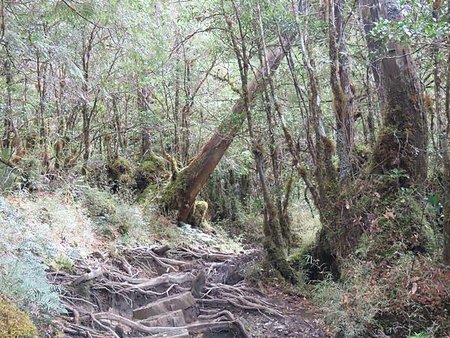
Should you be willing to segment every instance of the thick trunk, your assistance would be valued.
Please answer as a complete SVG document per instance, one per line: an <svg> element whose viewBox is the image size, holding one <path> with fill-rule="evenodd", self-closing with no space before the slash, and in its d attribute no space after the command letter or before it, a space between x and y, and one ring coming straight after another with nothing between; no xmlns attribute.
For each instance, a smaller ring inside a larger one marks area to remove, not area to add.
<svg viewBox="0 0 450 338"><path fill-rule="evenodd" d="M401 184L407 186L416 182L423 182L427 174L427 133L426 116L423 105L422 91L416 76L416 71L410 48L403 44L389 40L386 45L381 45L379 41L374 39L370 34L375 25L382 19L398 22L402 19L397 4L396 0L360 0L360 7L370 53L377 59L373 68L378 87L381 88L383 121L374 150L371 166L371 172L375 174L386 174L394 170L399 170L405 174Z"/></svg>
<svg viewBox="0 0 450 338"><path fill-rule="evenodd" d="M237 134L246 118L245 107L245 101L242 96L235 104L230 115L223 121L209 140L200 151L193 159L188 166L181 170L174 181L169 184L165 191L163 201L166 208L178 210L178 219L182 221L186 220L191 210L196 197L219 162ZM268 72L272 72L277 69L284 55L284 50L290 50L291 38L285 38L282 42L284 47L278 47L268 58L268 67L262 68L257 71L255 80L248 87L248 99L251 103L254 100L261 89L262 81L262 77L267 76Z"/></svg>

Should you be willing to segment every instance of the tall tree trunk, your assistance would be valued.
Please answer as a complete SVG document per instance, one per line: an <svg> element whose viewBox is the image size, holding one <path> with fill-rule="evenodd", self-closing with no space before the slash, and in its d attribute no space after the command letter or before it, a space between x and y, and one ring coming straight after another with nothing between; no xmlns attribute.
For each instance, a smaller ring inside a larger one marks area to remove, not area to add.
<svg viewBox="0 0 450 338"><path fill-rule="evenodd" d="M50 163L49 149L48 128L45 117L47 105L46 101L47 91L47 83L46 70L47 66L45 62L41 62L41 59L39 51L37 51L36 56L36 61L37 89L39 97L39 110L38 108L39 121L40 131L39 129L40 142L42 146L42 163L44 171L48 171Z"/></svg>
<svg viewBox="0 0 450 338"><path fill-rule="evenodd" d="M371 54L377 58L374 75L382 92L381 104L383 113L382 118L382 127L378 134L378 138L376 143L371 161L371 172L377 174L386 174L393 170L400 170L406 174L399 184L406 186L416 183L423 182L427 174L427 132L426 115L423 104L422 90L416 76L416 71L410 48L406 45L393 41L388 41L386 45L383 45L371 35L372 28L382 19L398 22L402 19L398 7L397 0L360 0L360 8L364 25L368 47Z"/></svg>
<svg viewBox="0 0 450 338"><path fill-rule="evenodd" d="M348 182L352 172L351 158L354 145L354 123L355 119L354 115L353 92L351 81L351 77L350 62L345 37L344 27L343 8L345 4L345 0L329 0L329 51L331 62L330 82L334 98L334 111L336 122L336 151L339 158L340 165L340 169L339 173L341 181Z"/></svg>
<svg viewBox="0 0 450 338"><path fill-rule="evenodd" d="M82 129L84 151L83 154L84 165L85 167L90 157L91 143L91 137L90 133L91 127L91 112L89 108L90 99L89 101L90 62L91 54L93 46L94 39L96 32L96 27L94 27L90 33L87 41L85 41L83 36L83 44L82 67L83 73L82 96L82 106L81 110L82 114L82 120L83 124Z"/></svg>
<svg viewBox="0 0 450 338"><path fill-rule="evenodd" d="M366 83L364 84L367 97L367 107L368 111L367 118L368 132L370 145L373 146L375 143L375 115L374 96L373 91L371 87L371 73L369 67L367 67L366 78Z"/></svg>
<svg viewBox="0 0 450 338"><path fill-rule="evenodd" d="M444 236L443 255L444 263L450 266L450 162L449 143L448 139L450 134L450 43L450 37L447 40L447 65L446 74L445 97L445 112L447 123L444 128L444 123L440 134L441 140L442 152L444 167L444 196L443 211L444 217L443 232ZM450 24L450 0L448 3L447 16L448 21Z"/></svg>
<svg viewBox="0 0 450 338"><path fill-rule="evenodd" d="M190 142L191 126L190 128L191 120L191 111L193 104L193 99L191 89L191 70L192 60L187 59L183 44L184 64L184 104L181 110L181 124L182 144L181 155L182 163L188 163L190 148Z"/></svg>
<svg viewBox="0 0 450 338"><path fill-rule="evenodd" d="M1 18L0 27L0 40L2 43L4 51L3 71L5 78L6 92L3 123L4 129L3 139L1 143L1 147L8 148L10 147L10 139L12 131L13 124L12 117L12 75L11 64L8 51L8 41L5 40L6 28L6 9L5 7L6 5L4 0L2 0L0 10L0 20Z"/></svg>
<svg viewBox="0 0 450 338"><path fill-rule="evenodd" d="M175 180L171 182L164 192L163 202L166 208L178 210L178 219L182 221L186 220L192 208L196 197L236 136L246 118L244 97L242 97L234 104L231 114L224 119L209 140L187 166L180 171ZM256 71L256 76L253 82L247 86L248 96L249 103L253 102L257 95L262 90L262 77L267 76L268 72L272 72L276 70L280 64L284 56L284 50L290 50L292 37L287 37L282 40L283 46L275 49L268 57L268 67L263 67Z"/></svg>

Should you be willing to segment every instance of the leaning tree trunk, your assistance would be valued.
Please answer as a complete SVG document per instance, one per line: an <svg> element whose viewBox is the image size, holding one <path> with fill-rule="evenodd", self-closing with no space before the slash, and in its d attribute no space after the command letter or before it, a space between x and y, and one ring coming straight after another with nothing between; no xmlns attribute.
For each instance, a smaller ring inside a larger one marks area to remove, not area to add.
<svg viewBox="0 0 450 338"><path fill-rule="evenodd" d="M188 166L182 169L175 178L164 191L163 202L165 208L178 211L178 219L183 222L188 218L196 197L219 162L237 134L246 118L245 107L245 101L242 96L235 104L230 115L225 118L208 141L199 152L191 161ZM256 76L254 80L248 87L248 97L249 103L253 101L262 88L262 78L268 74L276 70L285 54L284 50L289 50L291 46L292 37L287 37L282 40L282 45L274 50L268 57L267 67L262 67L256 72Z"/></svg>
<svg viewBox="0 0 450 338"><path fill-rule="evenodd" d="M427 133L426 116L423 104L422 91L416 76L415 66L409 46L395 41L388 41L386 45L382 44L371 35L372 30L381 19L386 19L398 23L402 18L398 6L397 0L360 0L360 8L365 30L368 47L371 54L375 78L380 89L383 122L378 137L371 162L371 172L375 174L386 174L394 170L399 170L405 174L401 184L406 186L425 180L427 173Z"/></svg>

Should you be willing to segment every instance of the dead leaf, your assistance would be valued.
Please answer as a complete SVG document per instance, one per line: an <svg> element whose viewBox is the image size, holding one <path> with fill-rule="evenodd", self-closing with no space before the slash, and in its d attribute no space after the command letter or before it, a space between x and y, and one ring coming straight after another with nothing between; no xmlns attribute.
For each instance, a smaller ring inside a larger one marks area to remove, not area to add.
<svg viewBox="0 0 450 338"><path fill-rule="evenodd" d="M413 296L417 291L418 287L417 283L414 282L412 286L411 293Z"/></svg>
<svg viewBox="0 0 450 338"><path fill-rule="evenodd" d="M396 218L396 215L394 211L388 211L383 215L386 219L393 220Z"/></svg>

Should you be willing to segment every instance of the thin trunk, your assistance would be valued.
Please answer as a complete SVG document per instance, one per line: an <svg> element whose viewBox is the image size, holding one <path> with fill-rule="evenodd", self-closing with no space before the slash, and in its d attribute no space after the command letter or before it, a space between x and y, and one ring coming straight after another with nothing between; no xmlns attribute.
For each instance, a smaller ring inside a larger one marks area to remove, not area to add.
<svg viewBox="0 0 450 338"><path fill-rule="evenodd" d="M4 129L3 139L1 143L1 146L8 149L10 146L11 141L10 139L13 133L12 108L12 75L11 64L9 55L8 50L8 43L5 39L6 29L6 17L5 2L6 1L2 0L0 10L0 20L1 18L0 27L0 41L2 41L4 52L3 71L5 78L6 92L3 123Z"/></svg>
<svg viewBox="0 0 450 338"><path fill-rule="evenodd" d="M241 53L236 53L237 58L241 57L241 78L242 90L244 97L244 109L246 116L248 129L255 161L257 174L262 190L265 207L264 220L264 232L265 236L264 245L270 262L274 268L278 270L285 279L295 284L297 279L293 270L290 266L286 259L286 249L287 247L280 220L282 210L281 199L276 198L276 204L281 204L276 206L272 199L266 179L264 167L263 142L255 135L253 124L253 117L250 111L250 100L244 96L249 94L247 90L248 74L249 65L248 60L248 56L246 52L244 36L236 7L234 1L233 2L236 16L238 17L238 21L242 44ZM273 134L271 126L272 122L270 108L270 103L267 96L266 78L271 76L270 71L266 76L262 77L263 87L262 94L266 96L266 104L269 104L266 109L271 137L272 146L275 147ZM272 153L271 155L274 172L276 188L280 188L277 179L277 160L274 156L275 149L271 149ZM259 4L257 6L260 22L261 36L262 40L261 46L265 51L264 34L262 27ZM267 66L266 53L264 53L264 62L262 56L261 50L260 55L261 67L269 69ZM281 193L277 190L277 194Z"/></svg>
<svg viewBox="0 0 450 338"><path fill-rule="evenodd" d="M179 127L180 99L180 72L178 64L177 65L176 69L175 90L175 99L173 111L174 136L174 154L178 154L177 155L181 154L181 148L179 132Z"/></svg>
<svg viewBox="0 0 450 338"><path fill-rule="evenodd" d="M40 129L39 134L43 152L42 159L42 165L47 172L49 168L49 151L48 128L45 117L46 113L46 95L47 87L46 68L46 64L40 61L40 55L39 50L36 55L36 65L37 85L37 89L39 97L39 107L38 111L39 115L39 123Z"/></svg>
<svg viewBox="0 0 450 338"><path fill-rule="evenodd" d="M445 93L445 113L447 124L443 124L443 128L441 131L441 137L442 151L444 166L444 199L443 212L444 216L443 231L444 238L443 253L443 259L444 263L450 266L450 157L448 141L450 133L450 44L447 46L447 63ZM448 22L450 23L450 1L448 2L447 17ZM450 43L450 38L446 42Z"/></svg>
<svg viewBox="0 0 450 338"><path fill-rule="evenodd" d="M118 157L121 152L121 150L125 148L124 142L123 139L123 130L120 117L120 114L117 103L117 99L114 95L112 99L112 100L114 119L114 127L116 134L116 139L115 156Z"/></svg>
<svg viewBox="0 0 450 338"><path fill-rule="evenodd" d="M190 141L190 119L191 111L193 103L193 99L190 82L191 82L191 65L192 61L186 59L186 55L184 51L184 103L183 107L181 111L181 123L182 145L181 158L183 163L187 163L189 159Z"/></svg>
<svg viewBox="0 0 450 338"><path fill-rule="evenodd" d="M347 183L352 173L351 157L354 145L354 123L355 119L354 114L353 93L350 76L351 76L350 64L344 31L344 27L343 8L345 4L345 0L329 0L329 52L331 61L330 66L330 81L334 99L334 111L336 122L336 149L340 164L340 180Z"/></svg>
<svg viewBox="0 0 450 338"><path fill-rule="evenodd" d="M297 28L300 38L300 47L302 55L303 64L306 69L307 73L309 92L309 98L308 103L310 114L310 122L312 126L315 138L314 148L310 150L313 154L315 170L314 175L317 186L317 190L314 192L316 200L316 206L320 211L325 210L330 207L331 203L329 193L336 184L336 174L334 166L332 162L332 155L334 151L334 146L332 142L326 134L323 123L322 112L320 105L319 83L314 60L311 56L311 49L306 29L300 29L299 19L297 15ZM300 10L306 15L307 6L305 4ZM329 222L323 219L324 224ZM306 178L306 174L301 176Z"/></svg>
<svg viewBox="0 0 450 338"><path fill-rule="evenodd" d="M370 71L368 67L366 74L366 78L365 89L367 97L368 111L367 120L369 139L370 144L372 147L375 143L375 108L374 104L373 91L371 87L371 82Z"/></svg>
<svg viewBox="0 0 450 338"><path fill-rule="evenodd" d="M91 54L93 46L94 38L96 31L96 26L90 32L87 42L83 39L82 69L83 73L82 96L81 110L82 114L82 118L83 126L82 125L83 143L84 148L83 155L84 164L85 166L90 157L91 143L91 137L90 133L91 125L91 115L89 107L90 99L89 101L90 92L89 94L90 68L90 62Z"/></svg>
<svg viewBox="0 0 450 338"><path fill-rule="evenodd" d="M280 150L275 138L275 122L274 109L279 117L281 114L281 108L275 94L275 90L273 82L272 74L268 73L267 76L262 79L264 88L262 95L265 108L267 122L269 134L269 144L274 182L275 194L275 204L277 211L278 225L276 224L273 226L279 226L283 240L285 241L288 253L291 246L291 231L290 222L287 211L287 204L289 200L290 190L283 201L283 194L281 180ZM260 63L262 67L267 67L267 48L260 7L257 3L258 17L258 28L260 35L260 41L258 41L259 52L258 54ZM261 185L265 184L265 178L259 174ZM255 155L256 164L258 169L258 157ZM251 123L251 116L247 118ZM266 219L270 222L270 216ZM264 164L261 161L261 166Z"/></svg>

